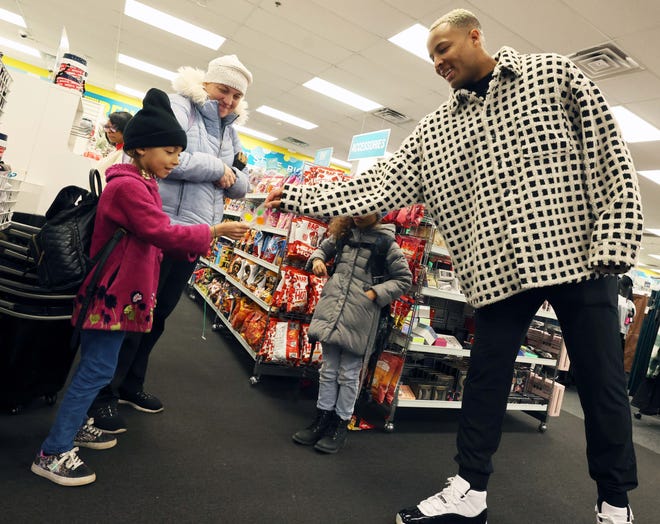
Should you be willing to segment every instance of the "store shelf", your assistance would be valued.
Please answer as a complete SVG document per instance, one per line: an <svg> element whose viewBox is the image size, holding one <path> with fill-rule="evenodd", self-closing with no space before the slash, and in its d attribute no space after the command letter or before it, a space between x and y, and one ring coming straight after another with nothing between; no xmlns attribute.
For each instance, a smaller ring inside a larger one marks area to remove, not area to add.
<svg viewBox="0 0 660 524"><path fill-rule="evenodd" d="M548 311L540 309L539 309L535 315L535 317L543 318L553 320L557 320L557 317L553 310Z"/></svg>
<svg viewBox="0 0 660 524"><path fill-rule="evenodd" d="M261 266L276 273L278 273L280 269L280 266L270 263L260 258L250 254L238 249L234 249L234 253L246 259L256 263Z"/></svg>
<svg viewBox="0 0 660 524"><path fill-rule="evenodd" d="M408 348L408 352L418 352L430 354L445 355L463 357L470 357L470 350L466 349L451 348L421 344L411 343ZM555 359L551 359L538 357L529 357L519 356L515 359L517 363L525 363L549 366L553 367L557 365L557 361Z"/></svg>
<svg viewBox="0 0 660 524"><path fill-rule="evenodd" d="M449 253L447 249L443 247L435 246L437 245L432 245L430 249L430 254L433 255L442 255L449 256Z"/></svg>
<svg viewBox="0 0 660 524"><path fill-rule="evenodd" d="M226 327L250 356L254 360L256 360L256 353L245 340L231 325L231 324L221 311L216 307L206 293L196 284L192 286L212 309L219 319L223 322Z"/></svg>
<svg viewBox="0 0 660 524"><path fill-rule="evenodd" d="M270 311L270 307L268 304L258 297L250 290L231 276L226 271L210 261L206 258L200 257L199 261L225 277L228 282L238 289L251 300L257 304L260 307L266 311Z"/></svg>
<svg viewBox="0 0 660 524"><path fill-rule="evenodd" d="M242 214L240 211L230 210L226 210L226 208L223 212L223 216L238 217L240 218Z"/></svg>
<svg viewBox="0 0 660 524"><path fill-rule="evenodd" d="M460 409L462 405L462 401L419 400L411 400L399 399L397 403L398 407L431 408L437 409L441 408L446 409ZM547 404L507 403L506 411L547 411Z"/></svg>
<svg viewBox="0 0 660 524"><path fill-rule="evenodd" d="M265 233L269 233L285 237L287 237L288 233L288 229L280 228L275 227L266 225L254 225L253 228L254 229L265 232Z"/></svg>
<svg viewBox="0 0 660 524"><path fill-rule="evenodd" d="M446 291L435 288L427 287L423 287L420 293L424 296L437 298L441 298L455 301L460 302L466 302L466 298L463 294L450 291Z"/></svg>
<svg viewBox="0 0 660 524"><path fill-rule="evenodd" d="M246 200L265 200L268 195L268 193L247 193L243 198Z"/></svg>

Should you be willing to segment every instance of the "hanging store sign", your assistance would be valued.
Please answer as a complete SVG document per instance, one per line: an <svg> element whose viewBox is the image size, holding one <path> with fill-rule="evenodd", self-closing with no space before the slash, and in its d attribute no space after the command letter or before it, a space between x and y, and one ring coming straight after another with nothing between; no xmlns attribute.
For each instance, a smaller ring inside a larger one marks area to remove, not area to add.
<svg viewBox="0 0 660 524"><path fill-rule="evenodd" d="M316 151L314 160L314 164L323 167L329 167L331 160L333 152L333 147L328 148L320 149Z"/></svg>
<svg viewBox="0 0 660 524"><path fill-rule="evenodd" d="M366 133L353 136L348 157L349 161L375 157L381 157L385 155L386 150L388 143L391 129L382 130Z"/></svg>

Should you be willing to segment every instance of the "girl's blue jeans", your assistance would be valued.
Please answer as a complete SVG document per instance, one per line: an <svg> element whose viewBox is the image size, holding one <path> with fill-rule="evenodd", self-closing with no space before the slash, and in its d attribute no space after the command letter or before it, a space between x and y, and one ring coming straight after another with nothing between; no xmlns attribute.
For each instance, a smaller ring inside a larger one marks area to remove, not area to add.
<svg viewBox="0 0 660 524"><path fill-rule="evenodd" d="M120 348L126 332L119 331L82 330L81 335L80 361L63 398L54 423L47 438L43 443L41 448L44 454L49 455L64 453L71 450L74 446L74 439L77 432L87 419L87 412L98 392L111 381L115 371Z"/></svg>
<svg viewBox="0 0 660 524"><path fill-rule="evenodd" d="M353 413L358 394L360 375L364 357L352 354L337 346L323 343L323 360L320 372L319 385L319 391L316 408L329 411L334 410L341 420L349 420Z"/></svg>

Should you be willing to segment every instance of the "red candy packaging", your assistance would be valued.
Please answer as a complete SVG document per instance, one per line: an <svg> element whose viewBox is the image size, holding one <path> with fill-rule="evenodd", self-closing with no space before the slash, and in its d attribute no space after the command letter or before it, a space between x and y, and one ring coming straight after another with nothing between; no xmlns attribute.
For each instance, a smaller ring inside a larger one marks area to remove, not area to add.
<svg viewBox="0 0 660 524"><path fill-rule="evenodd" d="M297 216L292 219L289 237L289 242L287 246L287 256L295 259L307 260L309 257L322 241L327 230L327 224L319 220L313 218L302 216Z"/></svg>

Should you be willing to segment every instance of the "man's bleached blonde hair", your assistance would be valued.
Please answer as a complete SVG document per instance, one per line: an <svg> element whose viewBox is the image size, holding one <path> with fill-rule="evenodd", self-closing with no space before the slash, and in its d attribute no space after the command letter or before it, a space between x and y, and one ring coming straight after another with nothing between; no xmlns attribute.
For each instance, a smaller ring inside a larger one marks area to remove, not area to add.
<svg viewBox="0 0 660 524"><path fill-rule="evenodd" d="M482 34L481 25L477 17L471 12L465 9L459 9L454 9L438 19L431 25L429 31L431 31L440 25L446 23L453 27L469 29L469 30L477 28Z"/></svg>

